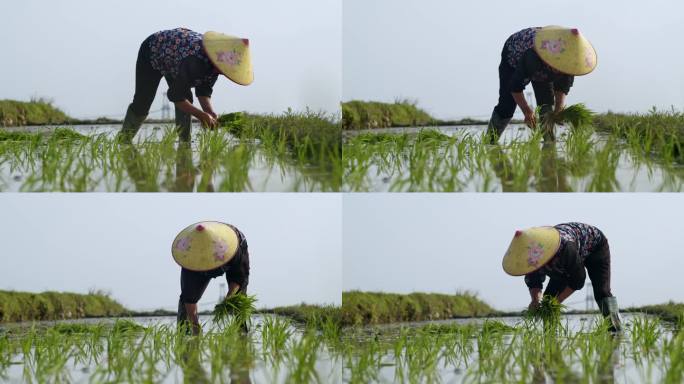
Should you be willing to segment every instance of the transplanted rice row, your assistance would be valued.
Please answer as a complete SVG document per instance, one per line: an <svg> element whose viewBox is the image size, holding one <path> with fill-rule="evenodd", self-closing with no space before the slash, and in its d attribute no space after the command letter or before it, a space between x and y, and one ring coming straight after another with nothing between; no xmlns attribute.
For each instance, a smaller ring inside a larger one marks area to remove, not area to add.
<svg viewBox="0 0 684 384"><path fill-rule="evenodd" d="M118 144L111 134L83 135L62 127L46 134L0 131L0 189L26 191L249 191L273 190L294 191L339 191L341 176L341 158L339 126L332 117L308 112L304 114L287 113L281 116L259 116L232 114L222 119L225 127L212 131L200 130L192 143L179 143L174 129L168 128L162 132L139 138L134 145Z"/></svg>
<svg viewBox="0 0 684 384"><path fill-rule="evenodd" d="M67 382L78 381L101 382L233 382L247 382L251 379L257 382L289 382L298 383L321 382L340 382L341 367L336 353L326 344L326 340L339 336L339 329L334 336L327 335L328 330L311 327L295 327L287 318L267 316L259 320L251 332L244 332L238 321L225 322L221 327L207 331L199 336L189 336L174 325L155 325L143 326L130 320L119 320L112 324L88 324L76 323L9 331L0 335L0 378L30 382Z"/></svg>
<svg viewBox="0 0 684 384"><path fill-rule="evenodd" d="M556 141L544 141L541 130L521 135L494 145L487 144L482 138L482 133L471 130L458 130L447 135L441 130L425 128L417 133L363 133L346 138L343 148L344 170L344 191L541 191L556 192L579 191L681 191L684 186L684 159L682 155L682 143L684 119L680 114L654 112L648 117L619 118L603 115L597 117L594 125L587 125L588 117L579 112L568 118L580 125L560 132Z"/></svg>

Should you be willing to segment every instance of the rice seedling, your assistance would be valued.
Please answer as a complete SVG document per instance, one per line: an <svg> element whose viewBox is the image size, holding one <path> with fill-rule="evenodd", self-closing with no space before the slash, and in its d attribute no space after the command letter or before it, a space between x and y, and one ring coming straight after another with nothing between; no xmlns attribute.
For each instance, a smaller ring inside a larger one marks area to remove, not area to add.
<svg viewBox="0 0 684 384"><path fill-rule="evenodd" d="M215 306L213 313L213 322L219 324L225 324L232 318L236 323L249 325L251 317L256 310L255 304L257 300L255 296L238 293L229 296Z"/></svg>
<svg viewBox="0 0 684 384"><path fill-rule="evenodd" d="M201 130L196 133L193 143L177 144L178 137L174 129L155 130L143 129L137 142L131 145L117 144L110 132L85 134L64 128L35 133L0 131L0 188L16 191L223 191L263 190L288 191L337 191L341 184L341 154L339 126L334 117L312 112L296 113L290 111L283 115L249 115L241 113L230 114L220 118L224 126L215 130Z"/></svg>
<svg viewBox="0 0 684 384"><path fill-rule="evenodd" d="M657 115L630 120L629 127L620 120L615 120L609 132L604 115L594 116L583 104L569 106L553 118L555 123L563 122L567 128L558 128L559 140L552 142L544 139L544 130L527 131L505 138L501 144L490 145L480 139L482 129L473 127L429 129L411 129L407 132L393 133L363 133L347 135L343 145L343 191L538 191L547 192L588 191L679 191L683 189L684 170L676 165L681 145L681 135L671 125L683 124L684 119Z"/></svg>

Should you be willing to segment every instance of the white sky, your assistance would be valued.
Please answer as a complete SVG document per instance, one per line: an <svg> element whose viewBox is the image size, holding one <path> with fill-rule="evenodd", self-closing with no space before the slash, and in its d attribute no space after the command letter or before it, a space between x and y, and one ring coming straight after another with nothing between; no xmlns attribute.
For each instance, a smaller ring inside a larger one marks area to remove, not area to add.
<svg viewBox="0 0 684 384"><path fill-rule="evenodd" d="M255 83L247 87L239 86L220 76L214 89L213 102L217 112L243 111L277 113L287 109L302 110L307 107L338 113L341 94L341 0L260 0L236 2L219 0L195 1L169 0L105 0L101 1L71 0L49 1L23 0L3 3L0 30L2 46L2 69L0 73L0 98L27 100L33 96L43 96L54 99L57 106L74 117L91 118L106 115L112 117L122 117L134 94L135 64L139 46L146 37L159 30L183 26L202 33L209 29L250 38ZM159 109L166 83L162 80L152 111Z"/></svg>
<svg viewBox="0 0 684 384"><path fill-rule="evenodd" d="M527 27L555 24L576 27L593 43L598 55L598 67L590 75L576 78L566 103L583 102L596 111L646 111L653 106L668 109L672 106L680 110L684 108L684 51L677 45L684 33L684 2L668 0L623 0L593 1L589 0L465 1L422 0L343 0L343 100L358 99L392 101L397 97L417 99L422 107L440 118L458 118L467 116L488 118L498 98L498 68L502 46L510 34Z"/></svg>
<svg viewBox="0 0 684 384"><path fill-rule="evenodd" d="M571 194L556 193L506 194L393 194L376 193L372 194L345 194L343 200L344 213L343 228L343 289L408 293L416 291L453 294L459 290L476 291L484 301L499 309L508 310L523 309L529 302L529 294L522 277L511 277L502 270L501 260L516 229L574 221L585 222L599 227L609 239L612 263L612 291L621 306L655 304L671 300L684 302L684 281L681 277L682 265L681 221L684 194L653 193ZM584 289L570 296L567 303L580 302L572 308L583 309L586 293Z"/></svg>
<svg viewBox="0 0 684 384"><path fill-rule="evenodd" d="M171 243L179 231L194 222L211 219L233 223L245 234L249 245L251 266L249 293L258 295L258 307L267 307L298 304L302 302L322 304L328 303L341 304L341 195L309 193L296 194L258 193L236 194L98 194L22 194L2 193L0 197L0 230L4 244L0 256L0 289L38 292L48 290L87 293L90 288L107 290L124 305L132 309L176 308L180 289L179 282L180 268L171 257ZM225 277L213 279L200 303L214 303L219 295L219 284L225 281Z"/></svg>

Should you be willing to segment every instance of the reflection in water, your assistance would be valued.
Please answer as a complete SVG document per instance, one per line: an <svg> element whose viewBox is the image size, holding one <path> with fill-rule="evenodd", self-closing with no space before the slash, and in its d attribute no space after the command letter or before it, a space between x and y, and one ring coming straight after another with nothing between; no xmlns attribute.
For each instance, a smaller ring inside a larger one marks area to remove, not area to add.
<svg viewBox="0 0 684 384"><path fill-rule="evenodd" d="M246 337L231 338L230 342L226 342L223 346L225 354L222 359L221 363L227 363L229 371L213 371L210 376L202 364L202 347L198 338L194 337L189 337L184 340L186 344L181 356L182 360L180 365L183 373L183 382L188 384L203 383L226 382L224 376L227 372L229 376L228 383L237 384L251 384L250 371L250 367L254 366L252 352L248 351L251 341ZM215 368L220 369L223 365L216 365Z"/></svg>
<svg viewBox="0 0 684 384"><path fill-rule="evenodd" d="M492 145L488 152L488 156L492 169L499 180L503 192L527 192L530 188L530 178L534 179L535 190L539 192L572 192L572 188L568 185L567 166L565 160L559 157L555 141L545 140L541 149L540 158L539 175L535 175L534 168L522 167L514 167L511 156L506 153L499 143Z"/></svg>

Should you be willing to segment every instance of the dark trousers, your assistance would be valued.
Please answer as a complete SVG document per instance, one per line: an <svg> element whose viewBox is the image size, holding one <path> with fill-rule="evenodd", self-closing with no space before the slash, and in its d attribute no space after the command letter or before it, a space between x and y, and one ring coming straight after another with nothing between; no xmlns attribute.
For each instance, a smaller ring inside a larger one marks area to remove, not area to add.
<svg viewBox="0 0 684 384"><path fill-rule="evenodd" d="M504 52L502 52L502 56L499 68L499 96L498 103L494 109L501 119L508 119L512 117L517 106L511 94L510 83L512 77L515 69L508 64ZM541 82L531 81L534 92L537 105L542 107L542 114L552 110L555 100L552 82Z"/></svg>
<svg viewBox="0 0 684 384"><path fill-rule="evenodd" d="M223 270L219 269L205 272L198 272L192 271L182 268L180 278L181 292L178 305L178 321L187 320L187 315L184 304L195 304L200 300L208 285L211 279L218 277L224 274ZM246 294L247 290L247 285L241 286L238 292ZM228 277L226 275L226 281L229 285Z"/></svg>
<svg viewBox="0 0 684 384"><path fill-rule="evenodd" d="M610 279L610 253L608 241L604 238L603 243L583 261L593 288L594 298L600 309L603 298L612 297ZM567 282L561 278L551 277L543 295L557 296L561 291L567 287Z"/></svg>
<svg viewBox="0 0 684 384"><path fill-rule="evenodd" d="M156 95L159 84L163 76L161 72L153 68L151 64L149 42L150 36L140 46L136 63L136 71L135 92L133 100L129 107L137 116L145 116L148 114ZM190 142L190 128L191 116L177 108L175 110L176 124L179 128L179 134L181 141ZM189 91L184 97L191 103L193 102L193 93ZM173 80L167 77L166 82L170 88L173 84Z"/></svg>

